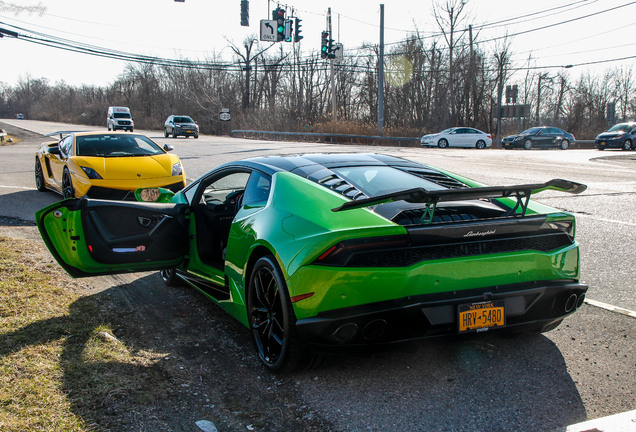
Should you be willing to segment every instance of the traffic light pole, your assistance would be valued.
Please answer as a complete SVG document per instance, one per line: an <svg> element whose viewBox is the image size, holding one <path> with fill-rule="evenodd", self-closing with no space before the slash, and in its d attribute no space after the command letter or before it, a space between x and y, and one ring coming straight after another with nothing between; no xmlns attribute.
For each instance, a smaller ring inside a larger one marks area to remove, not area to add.
<svg viewBox="0 0 636 432"><path fill-rule="evenodd" d="M330 64L331 86L331 90L332 112L332 120L335 124L337 120L336 117L336 107L337 103L336 98L335 77L334 58L330 57ZM327 18L328 20L328 26L329 36L331 39L333 34L332 30L331 9L329 6Z"/></svg>

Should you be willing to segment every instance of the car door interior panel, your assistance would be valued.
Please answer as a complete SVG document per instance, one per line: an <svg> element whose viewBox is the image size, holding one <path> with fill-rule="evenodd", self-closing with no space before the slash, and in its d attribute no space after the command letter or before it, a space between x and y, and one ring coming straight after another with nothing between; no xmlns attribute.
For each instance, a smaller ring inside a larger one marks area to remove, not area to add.
<svg viewBox="0 0 636 432"><path fill-rule="evenodd" d="M165 204L149 204L117 202L85 199L82 204L85 208L82 213L85 237L93 258L97 261L108 264L172 260L185 254L187 250L187 231L184 219L185 205Z"/></svg>

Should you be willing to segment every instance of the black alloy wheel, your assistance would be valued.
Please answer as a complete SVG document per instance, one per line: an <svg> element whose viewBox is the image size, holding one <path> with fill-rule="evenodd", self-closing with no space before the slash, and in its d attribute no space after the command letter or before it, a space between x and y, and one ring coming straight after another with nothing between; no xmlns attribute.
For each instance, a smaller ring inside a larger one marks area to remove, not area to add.
<svg viewBox="0 0 636 432"><path fill-rule="evenodd" d="M293 321L291 308L284 280L273 256L264 256L256 262L250 277L246 302L251 337L261 361L267 368L273 371L279 371L284 368L293 369L299 355L298 351L293 340Z"/></svg>
<svg viewBox="0 0 636 432"><path fill-rule="evenodd" d="M72 185L72 181L68 169L65 168L63 173L62 184L62 194L64 199L71 198L73 198L75 194L74 189Z"/></svg>
<svg viewBox="0 0 636 432"><path fill-rule="evenodd" d="M438 147L440 148L444 148L448 147L448 141L445 139L443 138L438 141Z"/></svg>
<svg viewBox="0 0 636 432"><path fill-rule="evenodd" d="M627 139L623 144L622 149L624 151L632 150L631 149L632 144L630 140Z"/></svg>
<svg viewBox="0 0 636 432"><path fill-rule="evenodd" d="M43 173L42 166L39 160L39 159L36 158L35 167L35 181L36 189L39 191L45 191L46 188Z"/></svg>
<svg viewBox="0 0 636 432"><path fill-rule="evenodd" d="M162 280L166 286L173 287L181 285L181 280L176 274L176 270L174 267L169 269L164 269L160 270L160 276Z"/></svg>

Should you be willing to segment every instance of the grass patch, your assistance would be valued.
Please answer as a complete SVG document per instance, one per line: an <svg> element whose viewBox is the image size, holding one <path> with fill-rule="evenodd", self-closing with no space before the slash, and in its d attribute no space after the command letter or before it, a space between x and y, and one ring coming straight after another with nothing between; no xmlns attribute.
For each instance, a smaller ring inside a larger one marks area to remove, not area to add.
<svg viewBox="0 0 636 432"><path fill-rule="evenodd" d="M104 306L97 297L86 295L78 283L52 263L40 244L0 236L0 355L0 430L4 432L45 430L50 431L82 431L95 430L94 421L101 407L127 395L134 395L148 385L143 382L146 373L139 373L155 362L158 355L143 351L135 351L113 336L112 327L104 317Z"/></svg>
<svg viewBox="0 0 636 432"><path fill-rule="evenodd" d="M4 137L4 140L0 141L0 146L7 146L16 144L20 142L21 140L18 138L12 135L8 135Z"/></svg>

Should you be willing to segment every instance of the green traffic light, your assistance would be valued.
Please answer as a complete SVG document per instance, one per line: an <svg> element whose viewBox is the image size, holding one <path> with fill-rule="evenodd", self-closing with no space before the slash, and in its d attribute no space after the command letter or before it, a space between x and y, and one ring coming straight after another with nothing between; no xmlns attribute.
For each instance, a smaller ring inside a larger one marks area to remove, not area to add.
<svg viewBox="0 0 636 432"><path fill-rule="evenodd" d="M279 26L277 29L278 33L283 33L284 31L284 26Z"/></svg>

